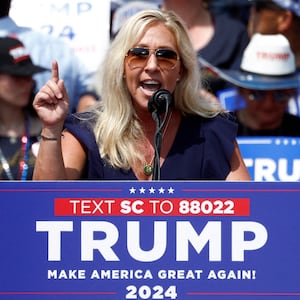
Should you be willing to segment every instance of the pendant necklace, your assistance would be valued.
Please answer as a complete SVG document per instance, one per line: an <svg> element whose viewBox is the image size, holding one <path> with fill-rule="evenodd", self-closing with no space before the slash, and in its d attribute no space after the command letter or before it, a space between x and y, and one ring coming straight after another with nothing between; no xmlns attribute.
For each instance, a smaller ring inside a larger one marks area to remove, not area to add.
<svg viewBox="0 0 300 300"><path fill-rule="evenodd" d="M146 176L150 176L153 172L153 164L154 156L153 156L151 161L149 162L151 163L146 164L143 169L143 171ZM172 116L173 110L171 110L170 114L167 121L162 134L162 138L164 137L167 130Z"/></svg>
<svg viewBox="0 0 300 300"><path fill-rule="evenodd" d="M21 159L19 163L19 169L17 179L22 180L27 180L28 168L29 151L30 143L29 122L29 118L30 117L26 116L25 123L25 133L21 138ZM10 166L4 155L0 147L0 161L2 165L3 170L4 170L6 175L9 180L15 180L12 173Z"/></svg>

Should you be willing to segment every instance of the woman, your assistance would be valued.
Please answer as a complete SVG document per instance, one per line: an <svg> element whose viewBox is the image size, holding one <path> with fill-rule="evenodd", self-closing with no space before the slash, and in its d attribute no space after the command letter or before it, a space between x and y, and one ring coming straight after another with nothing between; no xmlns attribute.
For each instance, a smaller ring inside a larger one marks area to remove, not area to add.
<svg viewBox="0 0 300 300"><path fill-rule="evenodd" d="M32 178L33 169L37 152L38 143L38 139L41 129L41 124L35 112L32 108L34 81L32 75L46 70L40 66L34 66L22 43L16 39L7 37L8 38L0 38L0 180L28 180Z"/></svg>
<svg viewBox="0 0 300 300"><path fill-rule="evenodd" d="M219 180L248 180L249 176L242 159L235 139L236 131L236 124L214 104L199 98L200 80L196 56L185 28L174 13L155 10L141 12L130 18L117 35L112 43L102 67L98 93L102 98L88 115L72 115L65 121L69 100L62 81L59 77L57 62L53 63L51 80L45 85L35 97L34 106L43 123L42 138L33 179L73 179L136 180L151 180L155 150L154 139L156 124L148 110L148 102L153 93L163 88L173 94L174 101L165 117L166 121L162 130L162 142L160 154L161 180L198 180L202 179ZM64 125L63 138L61 135Z"/></svg>

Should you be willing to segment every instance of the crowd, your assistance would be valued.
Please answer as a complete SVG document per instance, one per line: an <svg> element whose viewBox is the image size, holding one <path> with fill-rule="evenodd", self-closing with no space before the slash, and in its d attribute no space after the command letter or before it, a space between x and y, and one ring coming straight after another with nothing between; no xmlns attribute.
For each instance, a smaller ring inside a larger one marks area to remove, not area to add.
<svg viewBox="0 0 300 300"><path fill-rule="evenodd" d="M264 0L247 0L233 3L208 0L112 1L110 30L111 34L110 46L103 62L94 74L89 74L80 60L68 45L58 38L48 36L29 28L19 26L9 15L10 1L5 0L0 5L0 44L1 51L0 72L0 175L2 180L57 180L61 179L132 180L250 180L249 175L240 152L236 138L240 136L300 136L299 99L299 80L300 46L298 35L300 24L300 1ZM219 102L219 95L226 89L233 89L238 105L230 113ZM17 60L15 47L22 49L22 55Z"/></svg>

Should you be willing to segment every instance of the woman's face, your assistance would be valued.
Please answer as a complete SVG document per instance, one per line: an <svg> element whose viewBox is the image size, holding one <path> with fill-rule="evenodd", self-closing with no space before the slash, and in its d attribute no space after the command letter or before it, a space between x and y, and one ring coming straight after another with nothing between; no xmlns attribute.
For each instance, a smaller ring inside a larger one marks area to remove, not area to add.
<svg viewBox="0 0 300 300"><path fill-rule="evenodd" d="M180 64L178 51L176 47L175 39L171 32L162 24L156 24L148 28L145 33L135 46L133 44L133 53L129 54L125 59L125 75L128 88L132 98L133 104L136 110L147 110L148 103L149 99L154 92L159 89L165 89L173 93L176 85L180 78L180 72L181 68ZM158 49L165 49L162 51L154 52ZM142 49L139 48L146 48L146 51Z"/></svg>
<svg viewBox="0 0 300 300"><path fill-rule="evenodd" d="M33 78L29 77L25 77L13 76L6 74L0 74L0 104L4 104L8 105L22 108L28 105L34 84Z"/></svg>

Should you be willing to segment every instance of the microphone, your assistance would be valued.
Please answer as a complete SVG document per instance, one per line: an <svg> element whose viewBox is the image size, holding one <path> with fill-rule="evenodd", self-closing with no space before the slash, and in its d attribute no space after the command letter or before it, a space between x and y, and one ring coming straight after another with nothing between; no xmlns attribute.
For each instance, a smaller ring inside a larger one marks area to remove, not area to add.
<svg viewBox="0 0 300 300"><path fill-rule="evenodd" d="M151 97L148 102L148 110L150 113L154 113L161 114L167 111L173 100L173 96L172 95L168 90L164 89L160 89L160 90L155 91Z"/></svg>
<svg viewBox="0 0 300 300"><path fill-rule="evenodd" d="M154 150L155 150L153 162L153 169L152 180L160 180L160 154L163 135L162 137L162 129L167 117L169 108L173 100L173 96L169 91L164 89L159 90L155 91L151 97L148 102L148 110L152 115L153 120L156 122L156 130L154 138ZM160 114L164 113L166 113L162 121Z"/></svg>

